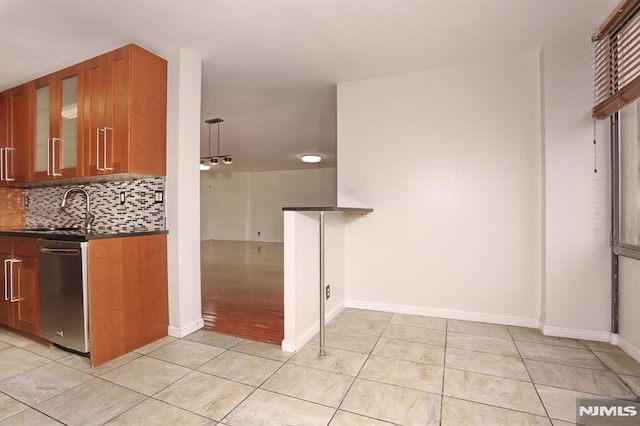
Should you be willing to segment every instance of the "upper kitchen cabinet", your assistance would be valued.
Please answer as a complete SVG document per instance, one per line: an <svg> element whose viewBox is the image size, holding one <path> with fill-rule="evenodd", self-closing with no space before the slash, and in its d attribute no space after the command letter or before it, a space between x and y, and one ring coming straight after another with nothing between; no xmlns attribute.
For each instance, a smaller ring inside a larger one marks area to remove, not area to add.
<svg viewBox="0 0 640 426"><path fill-rule="evenodd" d="M30 105L30 98L32 94L32 85L25 84L0 93L0 185L9 185L26 182L29 176L30 145L32 140Z"/></svg>
<svg viewBox="0 0 640 426"><path fill-rule="evenodd" d="M34 154L32 163L34 180L43 180L81 176L83 169L81 162L83 158L81 122L78 117L82 115L82 82L81 66L77 65L39 79L35 81L35 135Z"/></svg>
<svg viewBox="0 0 640 426"><path fill-rule="evenodd" d="M166 117L167 61L137 46L132 44L84 62L84 100L83 125L86 144L84 163L88 165L85 176L119 173L130 173L159 176L166 175Z"/></svg>
<svg viewBox="0 0 640 426"><path fill-rule="evenodd" d="M40 181L121 173L157 176L166 176L166 147L167 61L135 45L131 44L6 91L0 94L0 186Z"/></svg>

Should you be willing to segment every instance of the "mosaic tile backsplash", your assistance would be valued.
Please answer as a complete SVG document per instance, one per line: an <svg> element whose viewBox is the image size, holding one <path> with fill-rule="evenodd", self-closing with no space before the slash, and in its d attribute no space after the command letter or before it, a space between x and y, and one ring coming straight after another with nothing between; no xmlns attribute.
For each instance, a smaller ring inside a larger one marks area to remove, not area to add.
<svg viewBox="0 0 640 426"><path fill-rule="evenodd" d="M142 230L156 231L166 229L164 196L165 192L165 177L133 180L30 188L25 189L25 225L29 227L52 226L83 226L86 215L86 198L81 192L73 192L69 194L65 209L59 208L65 191L73 187L82 188L89 193L91 213L96 217L92 223L94 227L107 228L115 231Z"/></svg>

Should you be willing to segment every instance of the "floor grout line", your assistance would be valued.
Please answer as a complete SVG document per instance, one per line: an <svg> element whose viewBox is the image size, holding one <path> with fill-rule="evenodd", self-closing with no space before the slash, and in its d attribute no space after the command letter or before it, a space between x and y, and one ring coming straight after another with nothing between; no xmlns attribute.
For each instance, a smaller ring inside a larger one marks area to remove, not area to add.
<svg viewBox="0 0 640 426"><path fill-rule="evenodd" d="M542 398L527 366L517 345L514 340L514 345L520 357L520 360L528 374L533 388L537 396L539 401L543 408L551 424L553 424L551 417L545 404Z"/></svg>
<svg viewBox="0 0 640 426"><path fill-rule="evenodd" d="M591 392L578 391L567 386L563 387L534 382L530 369L525 360L535 362L579 369L585 369L605 373L620 381L630 395L638 396L621 376L630 374L613 371L597 354L601 353L615 355L621 355L615 352L605 351L589 348L586 344L581 348L515 339L512 330L508 328L511 339L483 335L481 331L477 334L469 333L460 333L460 330L455 331L449 330L449 320L445 319L445 330L393 323L394 316L403 314L392 314L384 322L384 326L379 334L372 335L368 337L375 337L375 342L367 352L357 351L335 347L329 347L330 351L340 351L352 354L362 355L364 359L357 372L354 376L316 367L312 365L298 364L295 361L296 354L290 356L285 360L272 358L256 353L245 352L234 348L246 339L240 339L229 347L222 347L192 339L182 339L223 350L197 367L190 367L152 355L153 352L181 339L179 339L163 344L146 354L135 352L137 357L129 360L97 375L82 369L78 366L63 364L63 360L71 361L72 354L55 359L44 356L35 351L6 342L10 347L0 349L0 353L13 349L20 349L47 360L42 364L3 379L6 380L22 374L27 374L49 365L58 365L91 376L88 380L78 384L33 405L26 404L2 391L2 395L27 407L27 410L33 410L57 421L61 421L37 409L37 406L94 381L103 381L135 393L143 397L140 401L107 421L111 421L135 409L149 400L154 400L204 419L210 418L157 398L157 395L195 372L208 375L227 381L250 387L251 391L227 412L222 419L214 419L221 422L260 390L333 410L329 423L338 416L338 411L344 411L356 415L388 422L379 418L341 408L344 402L358 380L373 382L413 391L426 393L440 397L440 416L439 423L443 424L443 413L445 393L445 379L447 369L474 373L479 375L524 383L531 383L536 393L537 399L542 406L548 420L552 419L537 387L543 386L564 391L578 392L593 395L597 397L610 397ZM281 371L287 364L298 367L309 368L328 373L352 378L349 385L342 395L336 407L290 395L286 393L263 388L266 383ZM377 357L420 365L442 368L442 384L440 388L440 394L429 392L402 384L398 384L361 377L367 363ZM185 375L166 385L151 395L147 395L102 377L110 372L128 365L138 360L147 358L160 361L189 370ZM203 371L198 370L226 353L236 353L281 364L256 386ZM447 358L449 349L455 349L471 352L497 356L506 356L510 358L517 359L522 363L529 377L529 381L479 372L463 368L447 367ZM586 351L600 361L606 370L580 365L571 364L556 360L525 358L516 342L523 342L558 348L575 349ZM429 347L438 348L443 348L442 365L405 359L388 355L374 354L376 349L383 339L393 340L421 348ZM454 333L482 337L487 337L512 341L517 355L512 356L481 351L476 351L465 348L456 348L450 345L449 333ZM389 327L398 325L421 330L444 331L444 344L440 345L403 339L383 337ZM470 402L499 409L536 416L541 416L529 412L452 396L446 398ZM368 321L365 314L360 318L356 315L351 315L355 318L346 318L345 321ZM363 335L349 332L345 330L338 333L350 335ZM304 346L313 347L313 340ZM14 415L20 415L24 410ZM382 322L378 317L377 322Z"/></svg>
<svg viewBox="0 0 640 426"><path fill-rule="evenodd" d="M445 337L443 357L443 362L442 369L443 367L442 379L442 383L440 395L440 414L439 425L442 425L443 420L444 395L446 368L446 359L447 349L448 345L447 345L449 329L449 321L447 318L445 321Z"/></svg>

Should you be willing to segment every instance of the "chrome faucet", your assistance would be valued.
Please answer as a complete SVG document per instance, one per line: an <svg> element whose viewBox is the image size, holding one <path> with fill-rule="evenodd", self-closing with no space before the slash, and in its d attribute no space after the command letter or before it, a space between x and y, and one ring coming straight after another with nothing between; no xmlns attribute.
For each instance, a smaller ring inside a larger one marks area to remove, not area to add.
<svg viewBox="0 0 640 426"><path fill-rule="evenodd" d="M95 216L91 213L90 208L90 198L88 192L82 188L78 187L72 187L65 192L62 198L62 201L60 206L61 210L65 208L67 200L69 194L73 192L80 192L84 194L86 198L86 211L85 224L85 228L88 232L92 226L91 224Z"/></svg>

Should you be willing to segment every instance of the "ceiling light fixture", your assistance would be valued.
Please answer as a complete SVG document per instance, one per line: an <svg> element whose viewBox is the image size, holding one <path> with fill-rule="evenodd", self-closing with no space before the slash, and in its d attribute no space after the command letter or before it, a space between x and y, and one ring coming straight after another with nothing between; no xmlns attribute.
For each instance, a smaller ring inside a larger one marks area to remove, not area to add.
<svg viewBox="0 0 640 426"><path fill-rule="evenodd" d="M231 155L227 154L220 155L220 125L224 120L220 118L213 118L205 121L209 126L209 155L205 157L200 157L200 170L202 171L209 170L213 166L217 166L221 162L224 164L232 164L233 160ZM211 124L217 124L217 155L211 156Z"/></svg>
<svg viewBox="0 0 640 426"><path fill-rule="evenodd" d="M322 158L320 155L316 154L305 154L300 157L301 161L307 163L317 163L321 162Z"/></svg>
<svg viewBox="0 0 640 426"><path fill-rule="evenodd" d="M210 169L212 167L208 164L210 163L203 158L200 159L200 164L199 168L201 171L205 171Z"/></svg>

